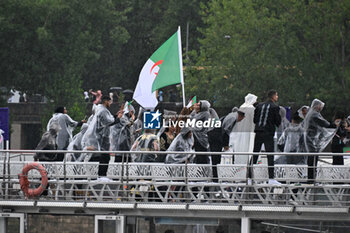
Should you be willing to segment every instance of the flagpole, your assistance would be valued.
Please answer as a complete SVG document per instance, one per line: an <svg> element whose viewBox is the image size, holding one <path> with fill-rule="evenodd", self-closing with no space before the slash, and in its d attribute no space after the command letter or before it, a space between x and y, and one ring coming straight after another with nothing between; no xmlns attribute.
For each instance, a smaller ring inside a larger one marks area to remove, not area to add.
<svg viewBox="0 0 350 233"><path fill-rule="evenodd" d="M183 101L183 107L185 107L185 95L184 82L183 69L182 52L181 34L181 30L179 25L178 30L178 43L179 51L180 69L181 83L182 87Z"/></svg>

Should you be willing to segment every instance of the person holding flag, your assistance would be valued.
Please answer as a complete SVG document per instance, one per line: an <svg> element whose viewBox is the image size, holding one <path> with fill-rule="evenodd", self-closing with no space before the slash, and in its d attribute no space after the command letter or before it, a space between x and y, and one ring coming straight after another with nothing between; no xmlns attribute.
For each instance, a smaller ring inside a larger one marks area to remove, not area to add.
<svg viewBox="0 0 350 233"><path fill-rule="evenodd" d="M191 100L189 102L186 107L186 108L190 109L193 105L197 103L197 97L196 96L192 96Z"/></svg>
<svg viewBox="0 0 350 233"><path fill-rule="evenodd" d="M110 150L113 151L129 151L134 141L133 138L133 124L135 119L135 115L134 114L135 110L133 106L131 105L131 101L127 102L122 106L123 112L123 114L119 121L115 125L111 126L110 137ZM123 162L122 155L115 155L115 162Z"/></svg>

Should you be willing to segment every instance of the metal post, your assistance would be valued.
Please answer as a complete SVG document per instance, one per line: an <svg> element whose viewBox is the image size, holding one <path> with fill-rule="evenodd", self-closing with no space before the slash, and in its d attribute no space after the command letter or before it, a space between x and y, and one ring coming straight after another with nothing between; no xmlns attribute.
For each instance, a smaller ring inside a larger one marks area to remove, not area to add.
<svg viewBox="0 0 350 233"><path fill-rule="evenodd" d="M64 182L63 193L64 191L63 195L65 201L66 199L66 180L67 176L66 172L67 174L66 165L66 153L64 153L64 160L63 158L64 166Z"/></svg>
<svg viewBox="0 0 350 233"><path fill-rule="evenodd" d="M6 152L7 169L7 182L5 183L5 187L6 191L5 192L5 197L6 195L5 199L8 199L9 185L11 177L10 176L10 153L8 152ZM6 149L9 150L9 141L6 141Z"/></svg>
<svg viewBox="0 0 350 233"><path fill-rule="evenodd" d="M3 166L3 175L2 173L3 177L3 181L1 185L2 193L5 194L6 192L5 188L6 180L5 182L6 176L6 160L7 162L6 158L6 154L4 155Z"/></svg>
<svg viewBox="0 0 350 233"><path fill-rule="evenodd" d="M3 217L0 217L0 232L7 232L7 218Z"/></svg>
<svg viewBox="0 0 350 233"><path fill-rule="evenodd" d="M251 227L251 222L250 218L244 217L241 220L241 233L248 233L252 232L250 231Z"/></svg>

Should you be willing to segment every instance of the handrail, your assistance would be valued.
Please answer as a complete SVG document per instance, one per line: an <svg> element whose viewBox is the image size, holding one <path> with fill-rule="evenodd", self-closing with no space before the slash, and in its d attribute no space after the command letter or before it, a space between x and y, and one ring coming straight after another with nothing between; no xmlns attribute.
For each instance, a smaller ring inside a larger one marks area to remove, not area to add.
<svg viewBox="0 0 350 233"><path fill-rule="evenodd" d="M30 153L32 154L37 153L87 153L98 154L103 153L114 154L112 153L119 154L155 154L153 153L160 154L169 154L173 153L180 154L189 154L189 152L177 151L120 151L101 151L79 150L75 150L71 151L67 150L22 150L15 149L11 150L0 150L0 152L19 153L25 154ZM200 155L271 155L304 156L304 155L311 156L349 156L349 153L336 153L328 152L314 153L304 152L300 153L282 152L209 152L211 151L205 152L197 152L190 152L191 154Z"/></svg>
<svg viewBox="0 0 350 233"><path fill-rule="evenodd" d="M122 163L110 163L110 168L116 169L111 182L101 182L109 187L105 190L92 190L100 195L90 193L93 197L86 194L90 192L98 182L92 180L97 179L97 174L86 175L87 180L81 180L85 170L95 172L99 163L70 162L66 160L59 162L41 162L45 166L55 167L49 182L54 183L57 200L69 200L73 198L72 192L79 185L86 188L81 188L85 194L85 200L92 198L103 201L106 195L110 198L119 198L123 201L130 201L130 195L134 199L137 192L147 192L137 190L142 186L147 186L149 194L153 191L153 195L170 195L162 198L162 201L169 201L172 197L172 201L193 201L203 194L208 201L217 200L212 190L220 191L221 198L230 203L256 203L274 205L279 202L274 195L280 195L283 203L288 203L289 198L301 198L295 201L300 205L320 205L324 202L323 198L332 205L350 206L350 166L337 166L327 165L318 167L317 182L322 182L322 187L315 184L311 186L302 183L308 180L300 173L307 172L309 167L305 165L296 166L292 165L275 165L275 174L279 175L278 180L285 183L279 186L275 186L264 183L268 178L266 174L268 166L245 164L241 165L231 164L218 164L217 169L226 174L220 174L219 182L214 182L209 173L214 165L208 164L191 164L186 161L184 164L134 163L130 163L126 156L133 154L146 154L151 153L166 154L171 153L188 154L188 152L140 151L102 151L108 153L123 154ZM20 197L13 194L13 183L18 185L16 172L29 161L11 161L12 156L6 156L3 162L3 183L1 191L3 199L17 199ZM287 153L275 152L271 153L261 152L257 153L243 152L189 152L196 155L243 155L255 155L312 156L316 155L320 157L339 156L350 155L346 153L333 154L329 153ZM35 153L101 153L101 151L87 151L9 150L0 150L9 155L13 153L25 153L24 156L31 156ZM253 177L254 183L249 185L246 174L249 169L253 169L257 174ZM338 170L345 173L338 177L333 176ZM202 176L197 178L190 175L196 172ZM167 191L158 188L163 185L167 187ZM178 196L178 192L183 192L186 197ZM304 189L298 194L293 192L300 189ZM147 179L142 181L145 176L141 174L147 174ZM160 173L152 173L159 168ZM295 172L295 176L289 176L291 172ZM148 180L151 175L155 179ZM145 201L148 197L141 196ZM134 192L129 188L134 186ZM153 186L157 190L150 190ZM294 183L300 185L295 187ZM229 198L224 196L229 194ZM109 192L113 194L104 194ZM158 178L155 174L159 174Z"/></svg>

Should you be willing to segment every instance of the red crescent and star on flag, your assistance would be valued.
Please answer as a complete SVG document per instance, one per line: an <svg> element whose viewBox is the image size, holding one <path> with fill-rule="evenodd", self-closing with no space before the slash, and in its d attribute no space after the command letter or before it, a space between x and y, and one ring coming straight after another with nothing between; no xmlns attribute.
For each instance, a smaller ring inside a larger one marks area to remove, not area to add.
<svg viewBox="0 0 350 233"><path fill-rule="evenodd" d="M156 66L157 66L162 64L163 62L163 60L160 60L156 62L152 67L150 71L151 74L153 70ZM156 75L157 77L158 72L154 74Z"/></svg>

